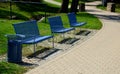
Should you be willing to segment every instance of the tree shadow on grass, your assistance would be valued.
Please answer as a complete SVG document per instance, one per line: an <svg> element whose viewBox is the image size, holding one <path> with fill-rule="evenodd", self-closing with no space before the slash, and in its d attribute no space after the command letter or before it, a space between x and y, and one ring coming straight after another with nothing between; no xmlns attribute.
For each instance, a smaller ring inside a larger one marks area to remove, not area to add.
<svg viewBox="0 0 120 74"><path fill-rule="evenodd" d="M42 17L46 16L50 16L51 14L49 13L58 13L59 8L50 6L46 4L39 4L25 3L16 3L16 5L19 9L20 11L27 12L31 15L30 19L40 20ZM23 6L23 4L24 4L24 5Z"/></svg>
<svg viewBox="0 0 120 74"><path fill-rule="evenodd" d="M16 3L17 7L19 7L20 10L32 13L35 12L39 11L43 12L47 11L45 12L53 13L57 12L59 9L60 8L49 6L46 4L30 4L24 3L24 6L23 3Z"/></svg>
<svg viewBox="0 0 120 74"><path fill-rule="evenodd" d="M0 18L9 19L10 19L10 12L9 11L0 9ZM18 19L27 20L30 19L20 14L13 12L12 11L12 15L15 15L13 19Z"/></svg>
<svg viewBox="0 0 120 74"><path fill-rule="evenodd" d="M37 20L44 16L45 16L45 11L47 13L46 16L47 16L51 15L48 13L57 13L59 9L58 7L53 7L49 5L45 4L41 4L43 3L39 4L25 3L12 3L12 14L14 19L18 19L27 20L32 19L32 18ZM9 8L8 9L9 6L9 4L10 3L0 3L4 5L6 5L4 4L8 5L8 6L7 8L6 6L2 6L2 8L3 8L5 9L0 9L0 18L5 18L9 19L10 17L10 12ZM19 13L21 13L22 11L23 13L26 12L30 14L30 17L27 17ZM19 10L19 12L15 12L18 11Z"/></svg>
<svg viewBox="0 0 120 74"><path fill-rule="evenodd" d="M91 18L97 18L93 16L93 15L85 13L81 13L83 14L75 14L79 17L85 17L88 18L86 17Z"/></svg>

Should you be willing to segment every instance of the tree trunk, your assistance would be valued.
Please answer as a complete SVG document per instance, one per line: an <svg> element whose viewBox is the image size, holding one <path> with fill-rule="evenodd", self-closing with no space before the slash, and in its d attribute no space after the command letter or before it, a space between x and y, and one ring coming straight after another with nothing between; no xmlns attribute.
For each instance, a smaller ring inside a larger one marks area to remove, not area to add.
<svg viewBox="0 0 120 74"><path fill-rule="evenodd" d="M111 0L115 3L116 3L120 4L120 0Z"/></svg>
<svg viewBox="0 0 120 74"><path fill-rule="evenodd" d="M71 7L70 12L75 12L76 13L77 12L77 8L79 0L72 0L72 4Z"/></svg>
<svg viewBox="0 0 120 74"><path fill-rule="evenodd" d="M102 0L102 5L106 7L107 5L107 0Z"/></svg>
<svg viewBox="0 0 120 74"><path fill-rule="evenodd" d="M62 0L62 3L61 8L59 12L66 13L68 13L68 10L69 0Z"/></svg>

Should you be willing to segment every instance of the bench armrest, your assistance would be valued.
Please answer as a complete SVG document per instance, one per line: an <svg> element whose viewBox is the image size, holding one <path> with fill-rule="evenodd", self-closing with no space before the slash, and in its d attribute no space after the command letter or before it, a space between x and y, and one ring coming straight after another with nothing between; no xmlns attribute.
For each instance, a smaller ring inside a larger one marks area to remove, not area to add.
<svg viewBox="0 0 120 74"><path fill-rule="evenodd" d="M8 35L4 35L9 39L7 40L19 40L26 37L24 36L26 35L18 34L6 34Z"/></svg>

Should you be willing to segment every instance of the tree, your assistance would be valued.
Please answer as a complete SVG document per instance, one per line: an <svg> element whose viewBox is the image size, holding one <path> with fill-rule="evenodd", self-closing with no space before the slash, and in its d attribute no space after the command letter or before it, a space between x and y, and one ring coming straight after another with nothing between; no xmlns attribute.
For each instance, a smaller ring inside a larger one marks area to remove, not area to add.
<svg viewBox="0 0 120 74"><path fill-rule="evenodd" d="M106 7L107 5L107 0L102 0L102 5Z"/></svg>
<svg viewBox="0 0 120 74"><path fill-rule="evenodd" d="M120 0L111 0L114 2L119 4L120 2Z"/></svg>
<svg viewBox="0 0 120 74"><path fill-rule="evenodd" d="M62 3L61 8L59 12L65 13L69 12L68 11L69 0L62 0Z"/></svg>
<svg viewBox="0 0 120 74"><path fill-rule="evenodd" d="M119 5L120 1L120 0L102 0L102 5L106 7L108 2L111 2L118 3Z"/></svg>
<svg viewBox="0 0 120 74"><path fill-rule="evenodd" d="M70 7L70 12L77 12L77 8L79 1L80 0L72 0L71 9Z"/></svg>

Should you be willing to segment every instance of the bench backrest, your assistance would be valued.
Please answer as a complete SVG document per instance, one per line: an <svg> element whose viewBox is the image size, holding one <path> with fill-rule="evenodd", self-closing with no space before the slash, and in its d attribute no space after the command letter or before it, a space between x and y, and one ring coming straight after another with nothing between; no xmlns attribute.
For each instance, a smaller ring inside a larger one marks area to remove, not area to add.
<svg viewBox="0 0 120 74"><path fill-rule="evenodd" d="M59 16L55 16L53 17L49 17L48 20L49 21L52 32L56 31L57 30L65 28L63 27L63 23L61 17Z"/></svg>
<svg viewBox="0 0 120 74"><path fill-rule="evenodd" d="M40 35L39 30L37 24L38 23L34 20L30 21L28 21L19 23L13 24L14 28L16 34L21 34L27 36L24 38L28 38L32 36L36 36Z"/></svg>
<svg viewBox="0 0 120 74"><path fill-rule="evenodd" d="M73 11L72 13L68 13L68 17L70 24L70 25L77 22L76 15Z"/></svg>

